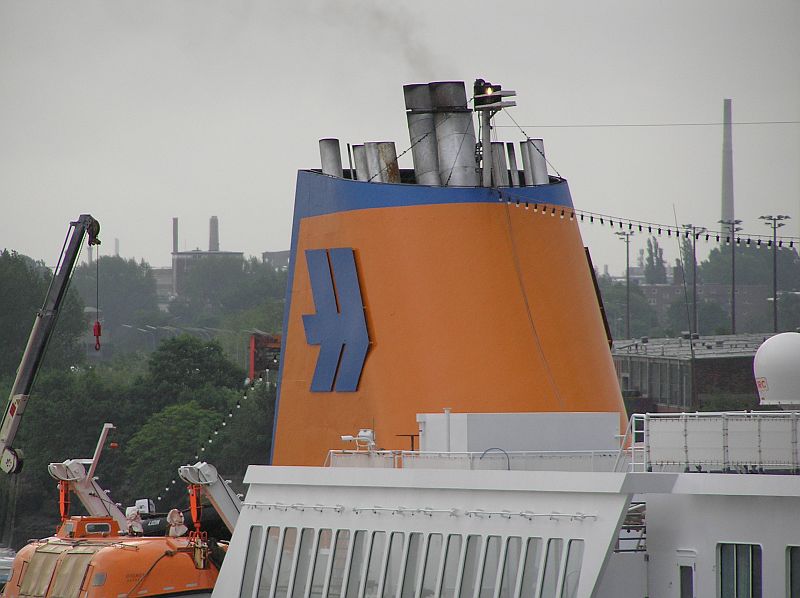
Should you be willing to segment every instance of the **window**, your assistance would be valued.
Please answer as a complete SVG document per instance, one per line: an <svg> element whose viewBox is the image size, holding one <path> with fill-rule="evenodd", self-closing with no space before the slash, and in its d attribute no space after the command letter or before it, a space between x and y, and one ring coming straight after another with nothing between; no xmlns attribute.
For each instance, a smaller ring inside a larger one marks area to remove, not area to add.
<svg viewBox="0 0 800 598"><path fill-rule="evenodd" d="M261 544L263 533L263 527L259 526L251 526L242 578L242 584L240 590L240 598L251 598L255 582L256 571L258 558L261 551Z"/></svg>
<svg viewBox="0 0 800 598"><path fill-rule="evenodd" d="M788 576L789 598L800 598L800 547L796 546L791 546L787 548L787 568Z"/></svg>
<svg viewBox="0 0 800 598"><path fill-rule="evenodd" d="M333 534L330 529L322 529L319 533L313 569L310 594L310 598L320 598L324 589L324 584L329 562L332 545L332 538Z"/></svg>
<svg viewBox="0 0 800 598"><path fill-rule="evenodd" d="M428 538L428 545L426 553L425 567L421 595L426 596L436 595L437 591L436 585L442 558L443 538L441 534L431 534Z"/></svg>
<svg viewBox="0 0 800 598"><path fill-rule="evenodd" d="M404 534L399 532L391 533L384 585L382 595L386 597L390 597L394 598L397 592L404 544Z"/></svg>
<svg viewBox="0 0 800 598"><path fill-rule="evenodd" d="M508 537L506 552L503 567L499 598L510 598L515 595L516 583L520 566L521 538L517 537Z"/></svg>
<svg viewBox="0 0 800 598"><path fill-rule="evenodd" d="M520 594L520 598L533 598L536 594L536 585L538 581L540 562L540 549L542 540L539 538L529 538L527 542L522 577L522 586Z"/></svg>
<svg viewBox="0 0 800 598"><path fill-rule="evenodd" d="M455 594L457 575L460 563L461 548L462 540L461 535L450 535L448 538L443 572L441 598L453 598Z"/></svg>
<svg viewBox="0 0 800 598"><path fill-rule="evenodd" d="M332 568L329 585L328 594L328 598L339 598L342 589L348 549L349 546L350 534L349 530L339 530L336 535L336 543L334 548Z"/></svg>
<svg viewBox="0 0 800 598"><path fill-rule="evenodd" d="M269 598L272 586L272 580L278 555L280 528L276 527L269 527L267 531L266 542L264 549L264 554L257 594L257 598Z"/></svg>
<svg viewBox="0 0 800 598"><path fill-rule="evenodd" d="M558 579L561 563L563 544L563 540L559 538L551 538L548 542L542 584L541 598L555 598Z"/></svg>
<svg viewBox="0 0 800 598"><path fill-rule="evenodd" d="M305 528L301 532L297 563L292 594L292 598L303 598L305 595L306 584L311 565L313 544L315 534L313 529Z"/></svg>
<svg viewBox="0 0 800 598"><path fill-rule="evenodd" d="M367 532L363 530L355 531L346 592L346 598L357 598L359 594L361 580L363 576L364 566L365 564Z"/></svg>
<svg viewBox="0 0 800 598"><path fill-rule="evenodd" d="M422 534L416 532L410 534L405 569L402 582L401 598L414 598L416 590L417 581L424 556L422 549Z"/></svg>
<svg viewBox="0 0 800 598"><path fill-rule="evenodd" d="M386 539L386 532L378 531L373 533L371 549L370 550L369 562L367 566L367 576L364 593L364 598L376 598L379 594L379 584L385 551Z"/></svg>
<svg viewBox="0 0 800 598"><path fill-rule="evenodd" d="M562 587L561 598L574 598L577 596L578 584L580 576L584 546L584 540L569 540L564 581Z"/></svg>
<svg viewBox="0 0 800 598"><path fill-rule="evenodd" d="M760 545L742 544L719 544L720 598L762 598L761 587L761 549Z"/></svg>
<svg viewBox="0 0 800 598"><path fill-rule="evenodd" d="M499 565L501 540L499 536L489 536L487 542L481 579L479 598L493 598L495 586L497 580Z"/></svg>
<svg viewBox="0 0 800 598"><path fill-rule="evenodd" d="M109 534L111 530L110 524L106 523L87 523L85 528L87 534Z"/></svg>

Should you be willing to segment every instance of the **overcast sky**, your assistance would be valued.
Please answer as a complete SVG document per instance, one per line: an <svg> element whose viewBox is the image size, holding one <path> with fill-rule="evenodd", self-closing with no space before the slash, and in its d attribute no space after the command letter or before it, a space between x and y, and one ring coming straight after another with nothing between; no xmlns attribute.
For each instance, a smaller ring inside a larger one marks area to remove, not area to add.
<svg viewBox="0 0 800 598"><path fill-rule="evenodd" d="M733 132L736 212L748 232L769 232L756 216L781 212L794 217L785 232L798 235L800 209L800 0L652 0L464 1L407 0L395 2L345 0L274 2L245 0L205 1L0 1L0 245L54 264L70 220L87 211L102 222L103 253L110 253L118 237L122 254L165 267L170 263L172 217L180 218L180 249L208 248L208 217L219 216L221 249L253 254L288 248L296 170L319 166L317 139L333 135L347 142L394 139L400 152L409 146L402 93L404 83L485 77L519 93L512 115L531 137L543 137L550 162L569 180L576 207L641 220L675 222L714 226L720 217L722 126L618 127L552 127L556 125L720 123L724 97L732 98L735 123L794 121L787 124L736 124ZM605 229L583 229L597 264L622 269L625 247ZM514 128L498 128L500 139L517 141L521 134ZM669 258L675 255L674 241L662 240ZM645 241L643 235L632 242L634 253ZM512 125L509 118L499 115L496 125Z"/></svg>

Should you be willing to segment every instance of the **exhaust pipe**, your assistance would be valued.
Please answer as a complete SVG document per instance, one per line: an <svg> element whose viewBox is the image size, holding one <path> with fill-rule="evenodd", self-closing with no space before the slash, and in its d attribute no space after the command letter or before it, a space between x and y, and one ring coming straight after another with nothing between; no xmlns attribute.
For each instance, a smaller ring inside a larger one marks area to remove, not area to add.
<svg viewBox="0 0 800 598"><path fill-rule="evenodd" d="M428 84L435 113L434 120L438 152L439 172L442 184L446 186L479 186L479 181L475 158L475 149L476 141L471 109L467 109L467 100L464 82L436 82Z"/></svg>
<svg viewBox="0 0 800 598"><path fill-rule="evenodd" d="M491 142L492 152L492 177L494 182L494 186L499 187L509 187L509 180L508 169L506 161L503 142Z"/></svg>
<svg viewBox="0 0 800 598"><path fill-rule="evenodd" d="M432 99L429 84L412 84L403 86L407 118L415 174L416 184L435 186L441 185L439 166L438 150Z"/></svg>
<svg viewBox="0 0 800 598"><path fill-rule="evenodd" d="M520 187L520 180L514 145L513 142L508 142L506 145L508 154L508 158L511 180L511 184L515 187Z"/></svg>
<svg viewBox="0 0 800 598"><path fill-rule="evenodd" d="M353 153L357 180L365 182L369 180L369 171L365 145L353 145Z"/></svg>
<svg viewBox="0 0 800 598"><path fill-rule="evenodd" d="M322 170L323 174L342 178L343 174L342 164L339 140L334 138L325 138L319 140L320 153Z"/></svg>

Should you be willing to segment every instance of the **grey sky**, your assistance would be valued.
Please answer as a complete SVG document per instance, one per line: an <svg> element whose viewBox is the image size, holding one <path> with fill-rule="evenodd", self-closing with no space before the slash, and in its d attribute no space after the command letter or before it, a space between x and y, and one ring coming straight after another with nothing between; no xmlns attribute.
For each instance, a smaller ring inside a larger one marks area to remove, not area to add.
<svg viewBox="0 0 800 598"><path fill-rule="evenodd" d="M181 218L181 249L207 248L209 216L219 216L221 249L251 253L288 248L296 170L319 165L317 138L337 135L343 142L394 139L400 151L408 146L401 85L409 82L484 77L519 92L514 117L532 137L544 137L549 160L569 182L578 208L651 221L673 223L673 204L680 221L714 226L719 217L722 131L720 126L645 128L538 128L534 125L720 122L723 97L733 98L734 121L799 121L800 113L800 0L755 2L724 0L589 0L502 2L412 0L393 2L343 0L278 2L232 1L0 1L0 245L54 263L69 220L86 211L102 221L105 254L119 237L122 255L143 258L156 266L169 264L172 216ZM795 218L785 230L797 236L800 223L800 124L735 126L734 135L736 213L750 233L768 232L756 217L765 213L786 213ZM598 263L621 269L625 249L607 230L583 229ZM501 139L519 140L516 129L500 128ZM675 257L674 242L663 239L668 258ZM501 115L496 125L513 124Z"/></svg>

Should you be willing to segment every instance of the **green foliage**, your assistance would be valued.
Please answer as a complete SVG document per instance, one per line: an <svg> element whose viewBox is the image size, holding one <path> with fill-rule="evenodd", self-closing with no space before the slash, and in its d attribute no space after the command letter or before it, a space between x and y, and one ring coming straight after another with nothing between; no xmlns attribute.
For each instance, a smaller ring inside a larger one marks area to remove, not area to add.
<svg viewBox="0 0 800 598"><path fill-rule="evenodd" d="M649 284L663 284L667 282L666 264L663 255L663 250L654 236L647 239L647 246L644 267L645 281Z"/></svg>
<svg viewBox="0 0 800 598"><path fill-rule="evenodd" d="M76 268L73 283L86 305L96 307L98 272L99 279L100 308L105 326L116 327L124 323L135 324L147 322L158 311L155 279L149 265L143 261L139 263L132 259L125 259L118 256L102 256L94 264L83 264Z"/></svg>
<svg viewBox="0 0 800 598"><path fill-rule="evenodd" d="M43 305L53 273L41 263L14 252L3 250L0 254L0 330L2 334L2 350L0 354L0 375L14 375L19 364L38 311ZM48 366L59 367L79 362L81 353L77 348L77 339L87 330L81 302L77 294L71 289L62 304L57 324L49 344L45 362Z"/></svg>
<svg viewBox="0 0 800 598"><path fill-rule="evenodd" d="M266 304L271 304L284 297L286 285L286 272L277 270L255 259L243 260L239 257L222 255L205 257L196 261L188 271L180 296L170 305L170 313L180 317L182 323L191 323L195 325L219 327L226 315L257 309Z"/></svg>
<svg viewBox="0 0 800 598"><path fill-rule="evenodd" d="M626 288L624 283L611 281L610 277L604 276L597 279L600 289L607 318L614 338L623 338L625 334L626 302ZM632 283L630 293L631 337L635 338L643 336L659 336L661 333L656 312L649 303L637 284Z"/></svg>
<svg viewBox="0 0 800 598"><path fill-rule="evenodd" d="M245 376L245 372L226 359L220 344L215 341L202 341L194 337L185 335L163 341L158 348L150 357L148 364L148 372L140 387L147 393L149 405L154 409L178 402L184 402L202 394L208 395L215 388L235 389L242 386Z"/></svg>
<svg viewBox="0 0 800 598"><path fill-rule="evenodd" d="M752 285L761 284L772 286L773 266L773 249L764 247L759 249L754 245L749 246L736 246L736 283ZM699 278L710 283L730 284L731 274L731 247L725 246L712 249L707 260L703 261L699 268ZM800 258L794 248L779 247L777 254L778 290L800 290Z"/></svg>
<svg viewBox="0 0 800 598"><path fill-rule="evenodd" d="M730 334L730 314L716 302L701 299L698 303L698 327L700 335ZM671 336L677 336L683 331L690 331L691 305L691 299L688 304L682 299L676 299L669 307L667 314L667 330Z"/></svg>
<svg viewBox="0 0 800 598"><path fill-rule="evenodd" d="M148 419L133 436L125 449L128 478L127 485L132 492L138 492L142 496L154 498L163 492L164 486L176 477L177 467L188 462L201 444L209 435L220 420L220 414L210 409L201 407L195 400L168 406Z"/></svg>

